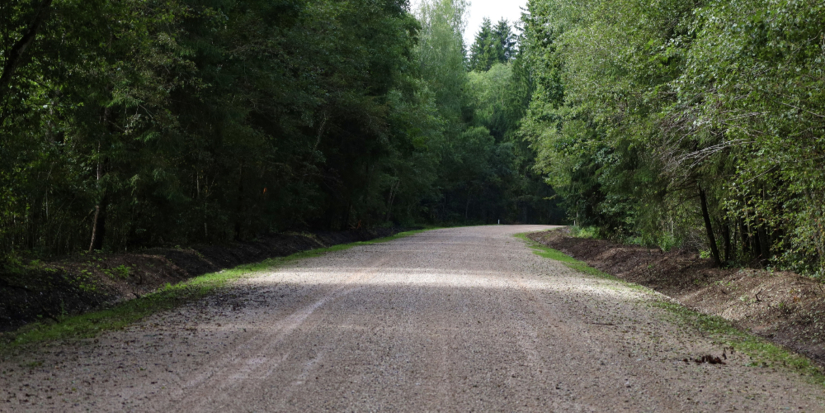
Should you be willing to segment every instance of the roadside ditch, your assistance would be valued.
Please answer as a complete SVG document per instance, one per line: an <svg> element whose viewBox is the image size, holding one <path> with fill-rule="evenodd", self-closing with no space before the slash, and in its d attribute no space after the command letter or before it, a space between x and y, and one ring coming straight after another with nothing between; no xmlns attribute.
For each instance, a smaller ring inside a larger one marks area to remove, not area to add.
<svg viewBox="0 0 825 413"><path fill-rule="evenodd" d="M285 257L296 253L343 244L366 241L394 235L408 229L390 228L368 230L289 233L265 236L253 241L216 245L196 245L187 247L155 248L126 253L98 253L74 255L50 261L32 261L25 263L11 263L0 267L0 333L14 331L33 322L58 323L71 316L107 308L186 281L198 276L245 264L260 262L270 258Z"/></svg>
<svg viewBox="0 0 825 413"><path fill-rule="evenodd" d="M699 258L696 252L677 250L665 252L660 249L621 244L605 240L572 237L567 229L526 234L533 241L569 255L599 270L626 281L642 285L657 291L698 312L722 317L737 326L769 341L809 357L822 368L825 367L825 289L821 282L790 272L781 272L749 268L715 268L710 259Z"/></svg>

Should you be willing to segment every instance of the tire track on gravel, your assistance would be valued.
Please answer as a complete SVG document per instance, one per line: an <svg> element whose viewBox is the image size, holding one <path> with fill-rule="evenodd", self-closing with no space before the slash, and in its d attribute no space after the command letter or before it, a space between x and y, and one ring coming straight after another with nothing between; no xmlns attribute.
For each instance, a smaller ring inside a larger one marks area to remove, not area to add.
<svg viewBox="0 0 825 413"><path fill-rule="evenodd" d="M202 411L210 404L226 404L226 399L233 399L237 388L248 386L249 382L263 381L269 378L290 355L289 351L273 359L272 354L279 354L279 348L284 340L297 329L303 326L305 322L316 310L332 301L362 289L360 285L375 275L382 263L387 261L389 257L380 257L367 268L352 275L340 285L322 294L321 298L313 298L312 303L294 311L288 316L277 322L273 328L265 334L253 337L215 363L217 367L204 372L184 384L178 393L180 399L170 404L170 411ZM209 397L203 397L205 393L210 393ZM311 329L313 325L305 326Z"/></svg>

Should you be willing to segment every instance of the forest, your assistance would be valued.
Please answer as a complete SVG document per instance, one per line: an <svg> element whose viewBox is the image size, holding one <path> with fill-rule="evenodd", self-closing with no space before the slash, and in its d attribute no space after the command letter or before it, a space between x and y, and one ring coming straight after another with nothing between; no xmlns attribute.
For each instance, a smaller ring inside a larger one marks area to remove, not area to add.
<svg viewBox="0 0 825 413"><path fill-rule="evenodd" d="M565 213L550 200L554 192L533 167L535 158L528 144L515 133L526 110L530 91L526 74L513 69L517 37L506 21L486 35L484 46L495 50L472 72L462 38L468 5L459 1L437 1L412 10L406 1L392 0L90 0L14 0L0 4L0 38L3 62L0 106L0 254L60 255L90 250L122 251L154 246L247 240L263 234L299 230L336 230L426 224L477 224L562 221Z"/></svg>
<svg viewBox="0 0 825 413"><path fill-rule="evenodd" d="M571 224L576 231L648 246L695 248L719 265L757 264L822 276L825 257L825 4L811 0L529 0L520 22L486 20L470 45L464 43L468 0L428 0L415 7L404 0L8 0L0 6L0 258L11 259L19 255L54 256L94 250L123 251L153 246L249 240L264 234L301 230L339 230L391 226L516 223Z"/></svg>
<svg viewBox="0 0 825 413"><path fill-rule="evenodd" d="M658 0L651 2L632 0L530 0L521 47L537 87L519 131L537 153L536 166L560 196L563 206L578 227L591 228L599 235L667 249L679 246L695 248L719 265L762 265L821 276L825 267L825 167L825 3L808 0L720 0L714 1Z"/></svg>

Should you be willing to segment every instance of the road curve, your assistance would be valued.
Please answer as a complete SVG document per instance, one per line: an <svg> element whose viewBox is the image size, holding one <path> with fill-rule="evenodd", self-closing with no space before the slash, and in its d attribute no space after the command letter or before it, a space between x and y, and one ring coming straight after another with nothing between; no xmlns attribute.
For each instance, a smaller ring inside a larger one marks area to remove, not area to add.
<svg viewBox="0 0 825 413"><path fill-rule="evenodd" d="M286 411L563 411L824 411L825 391L783 368L755 367L747 356L734 353L675 320L666 310L649 305L657 295L616 282L580 274L557 262L536 256L513 234L548 228L536 226L485 226L430 231L391 242L361 246L287 264L261 276L245 280L205 300L149 318L125 330L103 334L96 342L45 347L29 357L42 365L27 369L11 362L0 363L0 411L128 411L253 412ZM682 360L725 353L725 364L699 364Z"/></svg>

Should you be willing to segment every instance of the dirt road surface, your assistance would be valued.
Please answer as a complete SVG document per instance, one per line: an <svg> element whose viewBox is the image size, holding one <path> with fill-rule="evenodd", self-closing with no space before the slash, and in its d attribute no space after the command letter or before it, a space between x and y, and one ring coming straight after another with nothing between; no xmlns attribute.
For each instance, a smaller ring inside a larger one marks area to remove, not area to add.
<svg viewBox="0 0 825 413"><path fill-rule="evenodd" d="M125 330L107 333L81 344L45 346L22 361L0 363L0 411L268 412L273 411L560 411L825 411L825 391L792 372L781 368L755 367L747 356L721 348L690 327L683 326L667 311L649 304L658 296L614 282L578 273L557 262L537 256L512 234L548 228L535 226L488 226L431 231L386 243L363 246L290 263L260 277L248 279L208 299L149 318ZM727 364L686 363L683 359L724 354ZM21 367L20 362L34 362L35 367Z"/></svg>

